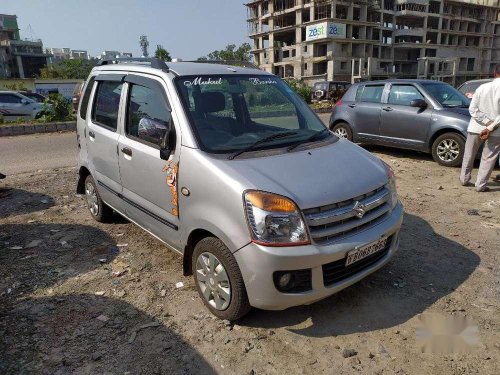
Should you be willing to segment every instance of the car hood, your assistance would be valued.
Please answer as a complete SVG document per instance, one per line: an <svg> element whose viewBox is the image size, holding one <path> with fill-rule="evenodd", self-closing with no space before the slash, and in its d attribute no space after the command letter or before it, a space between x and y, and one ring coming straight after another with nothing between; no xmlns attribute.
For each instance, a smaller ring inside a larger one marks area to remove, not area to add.
<svg viewBox="0 0 500 375"><path fill-rule="evenodd" d="M340 140L325 146L269 156L230 160L217 159L216 163L225 180L240 184L241 192L248 189L256 189L270 192L286 196L294 200L302 210L330 204L362 195L378 188L387 183L387 175L386 168L380 159L358 146L346 140Z"/></svg>
<svg viewBox="0 0 500 375"><path fill-rule="evenodd" d="M461 115L465 116L469 118L470 118L469 108L463 108L457 107L455 108L445 108L445 111Z"/></svg>

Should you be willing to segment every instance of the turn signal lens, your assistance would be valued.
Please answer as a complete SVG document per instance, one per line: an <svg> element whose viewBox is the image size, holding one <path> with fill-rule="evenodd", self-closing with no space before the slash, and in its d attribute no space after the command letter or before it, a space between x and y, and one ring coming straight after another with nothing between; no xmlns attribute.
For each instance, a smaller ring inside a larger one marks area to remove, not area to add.
<svg viewBox="0 0 500 375"><path fill-rule="evenodd" d="M259 244L267 246L294 246L308 244L309 238L306 227L301 214L294 202L287 198L279 195L259 191L251 190L244 194L245 207L248 223L252 237L252 241Z"/></svg>
<svg viewBox="0 0 500 375"><path fill-rule="evenodd" d="M286 198L272 194L263 192L255 191L251 191L246 194L246 198L253 206L261 209L265 211L278 212L295 212L296 208L295 204Z"/></svg>

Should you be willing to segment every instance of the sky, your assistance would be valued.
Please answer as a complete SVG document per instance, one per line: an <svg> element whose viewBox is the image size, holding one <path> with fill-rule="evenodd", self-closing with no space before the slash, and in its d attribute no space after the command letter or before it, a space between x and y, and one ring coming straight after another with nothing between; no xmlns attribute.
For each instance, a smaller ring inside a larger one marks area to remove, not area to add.
<svg viewBox="0 0 500 375"><path fill-rule="evenodd" d="M247 36L246 15L246 8L243 4L244 0L55 0L0 0L0 14L16 14L22 39L30 38L42 39L44 47L80 49L87 50L93 57L105 50L113 50L123 52L132 52L134 56L141 56L139 37L143 34L147 36L150 44L149 51L151 56L159 43L169 51L172 57L188 60L195 59L217 49L221 49L230 44L239 44L250 41Z"/></svg>

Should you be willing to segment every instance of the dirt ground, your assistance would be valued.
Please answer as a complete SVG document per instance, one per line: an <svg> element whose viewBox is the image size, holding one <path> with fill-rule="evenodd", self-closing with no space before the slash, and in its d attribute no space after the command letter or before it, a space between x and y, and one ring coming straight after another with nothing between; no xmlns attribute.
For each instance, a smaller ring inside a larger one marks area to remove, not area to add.
<svg viewBox="0 0 500 375"><path fill-rule="evenodd" d="M427 156L416 153L378 148L369 148L396 170L400 197L406 209L399 252L387 266L356 285L320 302L279 312L253 310L247 317L233 324L215 319L204 307L190 277L183 277L180 257L134 225L119 217L111 224L98 224L92 220L81 197L75 195L76 168L68 168L11 176L0 184L0 374L7 374L315 374L500 374L499 252L500 226L500 185L491 184L492 192L479 194L458 184L458 169L441 168ZM430 312L449 319L467 317L478 330L470 329L470 352L450 354L423 353L416 340L418 327Z"/></svg>

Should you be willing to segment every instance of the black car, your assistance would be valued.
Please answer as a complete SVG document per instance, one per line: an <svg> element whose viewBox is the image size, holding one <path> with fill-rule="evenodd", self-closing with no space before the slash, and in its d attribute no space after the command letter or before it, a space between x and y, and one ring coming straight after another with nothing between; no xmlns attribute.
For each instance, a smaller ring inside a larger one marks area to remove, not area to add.
<svg viewBox="0 0 500 375"><path fill-rule="evenodd" d="M468 109L470 100L450 85L439 81L397 79L393 80L363 82L352 85L334 108L330 120L330 127L336 135L357 142L369 144L377 144L432 153L434 160L445 166L458 166L462 162L470 115Z"/></svg>
<svg viewBox="0 0 500 375"><path fill-rule="evenodd" d="M347 90L351 84L345 81L323 81L321 82L316 82L313 86L311 97L311 102L331 101L335 101L339 99Z"/></svg>

